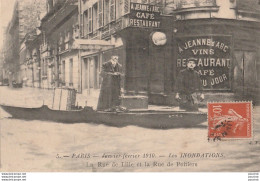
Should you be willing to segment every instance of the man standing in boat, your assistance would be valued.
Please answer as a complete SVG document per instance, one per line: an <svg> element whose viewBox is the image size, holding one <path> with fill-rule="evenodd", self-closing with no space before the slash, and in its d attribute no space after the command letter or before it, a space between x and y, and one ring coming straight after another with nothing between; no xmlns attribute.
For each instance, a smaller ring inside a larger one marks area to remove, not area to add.
<svg viewBox="0 0 260 181"><path fill-rule="evenodd" d="M204 99L204 95L205 94L201 93L202 89L202 85L199 74L198 72L193 69L196 67L195 58L190 58L188 60L186 69L180 71L177 78L175 90L177 91L176 96L176 98L179 102L180 109L183 109L187 111L198 111L198 103Z"/></svg>
<svg viewBox="0 0 260 181"><path fill-rule="evenodd" d="M120 72L121 66L118 62L118 56L113 55L109 61L105 62L102 66L101 76L103 79L100 92L97 108L97 110L112 111L116 111L120 104L121 88L120 81L121 83L121 74Z"/></svg>

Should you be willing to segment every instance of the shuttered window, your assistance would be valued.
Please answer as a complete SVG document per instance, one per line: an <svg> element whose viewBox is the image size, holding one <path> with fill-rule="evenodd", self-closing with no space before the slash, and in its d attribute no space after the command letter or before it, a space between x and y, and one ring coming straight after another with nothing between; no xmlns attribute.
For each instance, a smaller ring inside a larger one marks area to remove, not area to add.
<svg viewBox="0 0 260 181"><path fill-rule="evenodd" d="M70 59L69 62L69 84L72 85L73 85L73 59Z"/></svg>
<svg viewBox="0 0 260 181"><path fill-rule="evenodd" d="M130 0L124 0L124 15L130 13Z"/></svg>
<svg viewBox="0 0 260 181"><path fill-rule="evenodd" d="M93 20L93 31L97 30L98 26L98 4L97 3L93 5L92 15L93 17L92 16Z"/></svg>
<svg viewBox="0 0 260 181"><path fill-rule="evenodd" d="M124 14L124 0L118 0L116 4L116 19L121 18Z"/></svg>
<svg viewBox="0 0 260 181"><path fill-rule="evenodd" d="M116 16L114 15L116 15L115 8L115 0L110 0L110 22L115 21Z"/></svg>
<svg viewBox="0 0 260 181"><path fill-rule="evenodd" d="M103 0L99 0L98 3L98 28L103 27Z"/></svg>
<svg viewBox="0 0 260 181"><path fill-rule="evenodd" d="M104 0L104 26L108 24L110 22L109 17L110 19L110 12L109 14L110 10L109 12L110 6L109 0Z"/></svg>
<svg viewBox="0 0 260 181"><path fill-rule="evenodd" d="M87 9L84 13L83 19L84 25L83 23L84 27L84 37L86 38L87 35L89 31L89 20L88 15L88 11Z"/></svg>
<svg viewBox="0 0 260 181"><path fill-rule="evenodd" d="M92 23L92 8L89 8L88 11L88 21L89 23L88 24L89 28L89 32L90 34L93 30Z"/></svg>

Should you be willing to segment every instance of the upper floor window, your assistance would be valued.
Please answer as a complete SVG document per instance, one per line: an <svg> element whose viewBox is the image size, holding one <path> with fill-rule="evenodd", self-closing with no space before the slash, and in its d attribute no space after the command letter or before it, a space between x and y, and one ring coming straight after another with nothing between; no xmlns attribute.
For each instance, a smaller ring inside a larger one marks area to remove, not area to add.
<svg viewBox="0 0 260 181"><path fill-rule="evenodd" d="M115 7L115 0L110 0L110 22L115 21L116 16Z"/></svg>
<svg viewBox="0 0 260 181"><path fill-rule="evenodd" d="M116 19L117 19L123 16L124 14L124 0L118 0L116 4L116 11L117 9L116 14Z"/></svg>
<svg viewBox="0 0 260 181"><path fill-rule="evenodd" d="M88 10L88 24L89 30L88 28L88 33L91 33L93 31L92 20L92 10L91 6Z"/></svg>
<svg viewBox="0 0 260 181"><path fill-rule="evenodd" d="M103 25L103 0L99 0L98 3L98 28L102 27Z"/></svg>
<svg viewBox="0 0 260 181"><path fill-rule="evenodd" d="M86 10L83 15L83 33L85 38L88 33L89 31L89 23L88 10Z"/></svg>
<svg viewBox="0 0 260 181"><path fill-rule="evenodd" d="M109 1L110 0L104 0L104 25L108 24L110 21L110 15L109 11L110 13L110 8L108 7L110 7L109 4L110 4Z"/></svg>
<svg viewBox="0 0 260 181"><path fill-rule="evenodd" d="M97 30L98 26L98 7L97 3L93 5L93 31Z"/></svg>

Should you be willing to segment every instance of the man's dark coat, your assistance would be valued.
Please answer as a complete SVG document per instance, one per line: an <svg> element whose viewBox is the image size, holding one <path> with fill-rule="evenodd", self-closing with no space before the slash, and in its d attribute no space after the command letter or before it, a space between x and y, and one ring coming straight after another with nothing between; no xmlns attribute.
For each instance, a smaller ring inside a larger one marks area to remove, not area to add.
<svg viewBox="0 0 260 181"><path fill-rule="evenodd" d="M97 107L97 110L103 110L111 108L113 108L120 105L120 98L121 94L120 89L121 89L120 85L120 81L121 79L120 75L113 75L113 73L119 73L121 65L117 63L116 63L114 67L111 61L107 61L109 62L105 62L102 66L102 70L101 75L103 78Z"/></svg>
<svg viewBox="0 0 260 181"><path fill-rule="evenodd" d="M187 69L182 70L179 72L175 87L175 90L181 95L179 95L181 99L180 100L180 108L189 111L197 111L198 109L199 95L196 93L200 93L202 89L202 85L199 74L197 71L193 70L187 68Z"/></svg>

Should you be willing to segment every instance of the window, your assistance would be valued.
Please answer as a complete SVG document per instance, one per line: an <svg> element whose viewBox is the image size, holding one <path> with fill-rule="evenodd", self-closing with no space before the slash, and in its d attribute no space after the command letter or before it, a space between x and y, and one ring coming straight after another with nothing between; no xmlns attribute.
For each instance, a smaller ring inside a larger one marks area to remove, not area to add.
<svg viewBox="0 0 260 181"><path fill-rule="evenodd" d="M44 67L44 76L47 76L48 62L48 60L45 60Z"/></svg>
<svg viewBox="0 0 260 181"><path fill-rule="evenodd" d="M97 3L93 5L93 31L97 30L98 24L98 7Z"/></svg>
<svg viewBox="0 0 260 181"><path fill-rule="evenodd" d="M110 15L109 10L109 3L110 5L109 0L104 0L104 25L107 25L108 24L110 20L109 19Z"/></svg>
<svg viewBox="0 0 260 181"><path fill-rule="evenodd" d="M44 46L46 43L46 38L44 30L42 34L42 40Z"/></svg>
<svg viewBox="0 0 260 181"><path fill-rule="evenodd" d="M66 60L62 61L62 82L65 83L65 61Z"/></svg>
<svg viewBox="0 0 260 181"><path fill-rule="evenodd" d="M47 74L46 70L46 66L45 59L42 59L42 76L46 76Z"/></svg>
<svg viewBox="0 0 260 181"><path fill-rule="evenodd" d="M124 2L123 4L124 0L118 0L117 4L116 5L116 13L117 11L116 15L116 19L117 19L123 16L124 14Z"/></svg>
<svg viewBox="0 0 260 181"><path fill-rule="evenodd" d="M88 33L91 33L93 29L91 28L93 28L92 25L92 8L89 8L88 11L88 20L89 24L88 22L89 29Z"/></svg>
<svg viewBox="0 0 260 181"><path fill-rule="evenodd" d="M72 85L73 85L73 59L70 59L69 64L69 84Z"/></svg>
<svg viewBox="0 0 260 181"><path fill-rule="evenodd" d="M83 30L84 36L85 38L88 34L89 30L89 24L88 11L86 10L83 15L83 27L84 25Z"/></svg>
<svg viewBox="0 0 260 181"><path fill-rule="evenodd" d="M115 11L115 0L111 0L110 3L110 22L115 21L116 14Z"/></svg>
<svg viewBox="0 0 260 181"><path fill-rule="evenodd" d="M103 26L103 0L99 0L98 5L98 28L99 28Z"/></svg>
<svg viewBox="0 0 260 181"><path fill-rule="evenodd" d="M50 12L53 8L53 0L48 0L47 8L47 12Z"/></svg>

